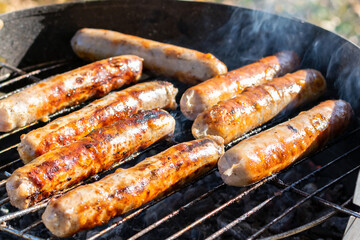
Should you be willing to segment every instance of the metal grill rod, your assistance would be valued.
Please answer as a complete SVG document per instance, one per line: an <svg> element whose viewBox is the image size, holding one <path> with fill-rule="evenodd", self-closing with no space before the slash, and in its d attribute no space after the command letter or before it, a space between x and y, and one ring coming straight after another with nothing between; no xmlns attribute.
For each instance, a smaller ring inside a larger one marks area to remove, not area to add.
<svg viewBox="0 0 360 240"><path fill-rule="evenodd" d="M241 199L245 196L247 195L254 190L258 188L269 181L273 179L276 175L273 175L268 178L266 178L260 181L251 187L247 190L243 192L234 198L230 200L224 204L212 211L202 217L186 227L169 237L168 236L167 240L172 240L178 237L184 233L185 232L197 225L206 219L214 215L222 210L226 207L237 201Z"/></svg>
<svg viewBox="0 0 360 240"><path fill-rule="evenodd" d="M21 161L20 157L19 159L17 159L0 167L0 171L1 170L5 168L10 166L19 162L21 162Z"/></svg>
<svg viewBox="0 0 360 240"><path fill-rule="evenodd" d="M1 154L5 152L9 151L17 147L18 147L19 143L16 144L11 146L7 148L0 151L0 155Z"/></svg>
<svg viewBox="0 0 360 240"><path fill-rule="evenodd" d="M21 234L23 234L32 229L33 228L34 228L39 225L42 224L42 220L39 220L29 226L20 231Z"/></svg>
<svg viewBox="0 0 360 240"><path fill-rule="evenodd" d="M123 219L119 221L114 223L108 227L96 234L87 240L93 240L99 237L113 229L123 223L131 219L139 214L143 211L159 202L168 197L179 191L181 189L176 189L176 190L171 192L165 196L150 202L150 203L140 207L138 210L133 213L132 213ZM215 169L213 169L203 175L202 177L209 175L215 171ZM188 186L194 183L194 181L184 185L184 187Z"/></svg>
<svg viewBox="0 0 360 240"><path fill-rule="evenodd" d="M343 207L339 205L326 200L317 196L314 196L313 199L328 207L333 208L336 210L355 217L360 218L360 213L357 213L357 212L347 208ZM275 182L283 188L290 187L290 190L300 195L305 197L309 196L309 193L303 191L288 184L284 183L279 179Z"/></svg>
<svg viewBox="0 0 360 240"><path fill-rule="evenodd" d="M24 233L22 233L21 229L20 231L11 227L3 226L0 225L0 230L10 233L16 236L24 238L30 240L45 240L45 239L34 236L30 234Z"/></svg>
<svg viewBox="0 0 360 240"><path fill-rule="evenodd" d="M107 228L94 235L87 239L88 240L94 240L111 230L125 222L131 219L139 214L143 211L150 207L152 205L145 205L145 206L132 213L119 221L113 224Z"/></svg>
<svg viewBox="0 0 360 240"><path fill-rule="evenodd" d="M32 76L37 75L40 73L57 68L65 65L64 61L63 63L59 63L42 69L38 69L30 72L29 73L25 73L20 76L17 77L9 80L0 84L0 88L4 87L17 82L26 78L30 78L30 80ZM35 78L38 80L32 79L33 80L37 82L42 80L38 78Z"/></svg>
<svg viewBox="0 0 360 240"><path fill-rule="evenodd" d="M323 216L311 222L291 230L275 235L269 237L261 238L261 240L277 240L292 236L294 235L310 229L324 222L338 213L340 211L338 211L334 209L330 211L330 212ZM343 207L344 207L351 202L352 198L353 197L351 197L340 206Z"/></svg>
<svg viewBox="0 0 360 240"><path fill-rule="evenodd" d="M0 64L1 66L6 68L14 72L15 72L20 75L24 75L28 74L24 71L20 69L5 63L1 61L0 60ZM30 76L28 77L34 81L40 81L40 79L36 77L32 76Z"/></svg>
<svg viewBox="0 0 360 240"><path fill-rule="evenodd" d="M26 209L20 210L10 214L5 215L0 217L0 223L5 222L6 222L15 218L23 216L28 214L32 212L34 212L45 207L48 203L50 199L46 199L38 204L37 204Z"/></svg>
<svg viewBox="0 0 360 240"><path fill-rule="evenodd" d="M12 135L16 133L32 126L38 123L36 122L32 122L34 123L30 123L30 124L23 127L18 128L10 132L5 133L0 136L0 140L7 137ZM1 97L0 99L1 101Z"/></svg>
<svg viewBox="0 0 360 240"><path fill-rule="evenodd" d="M313 176L318 172L319 172L325 169L337 161L345 157L360 148L360 146L358 146L345 153L316 170L310 173L304 177L298 180L292 184L276 193L276 194L266 200L262 203L260 204L263 208L267 203L271 201L277 197L282 195L285 191L288 191L293 187ZM223 228L219 230L207 238L207 240L212 239L214 239L219 236L251 215L260 209L258 204L258 206L257 206L241 216ZM247 213L251 212L251 214L250 215Z"/></svg>
<svg viewBox="0 0 360 240"><path fill-rule="evenodd" d="M249 240L252 240L259 236L261 234L272 225L277 222L289 213L296 208L297 208L300 206L312 197L329 187L333 184L339 181L359 169L360 169L360 165L356 167L347 172L341 176L337 178L310 194L299 202L293 206L287 209L287 210L272 221L270 222L257 232L250 237ZM358 216L360 215L358 214L357 214Z"/></svg>
<svg viewBox="0 0 360 240"><path fill-rule="evenodd" d="M0 100L23 90L28 87L33 85L42 80L42 79L39 78L34 76L35 75L60 67L64 66L70 63L74 62L74 60L65 60L64 59L57 61L53 61L36 65L29 68L30 69L34 69L34 68L46 66L44 68L32 71L33 72L27 73L22 70L0 61L0 66L2 66L22 76L9 80L1 84L1 87L3 87L17 81L27 78L31 79L34 83L26 86L22 88L17 89L9 93L0 96ZM0 75L0 80L4 80L11 75L5 74L4 79ZM54 64L56 65L51 65Z"/></svg>
<svg viewBox="0 0 360 240"><path fill-rule="evenodd" d="M128 240L134 240L142 236L150 231L154 229L163 223L167 221L173 217L177 215L182 211L183 211L192 206L203 199L207 197L222 187L226 186L225 185L225 183L222 183L214 188L195 199L183 206L164 217L156 222L150 225L146 228L129 238Z"/></svg>
<svg viewBox="0 0 360 240"><path fill-rule="evenodd" d="M2 205L8 202L9 202L9 197L7 197L5 198L0 201L0 205Z"/></svg>

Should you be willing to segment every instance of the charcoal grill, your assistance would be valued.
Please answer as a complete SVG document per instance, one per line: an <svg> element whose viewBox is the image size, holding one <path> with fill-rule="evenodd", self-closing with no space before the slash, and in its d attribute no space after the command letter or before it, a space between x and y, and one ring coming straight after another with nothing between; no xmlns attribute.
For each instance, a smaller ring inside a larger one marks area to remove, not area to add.
<svg viewBox="0 0 360 240"><path fill-rule="evenodd" d="M295 50L302 58L301 68L311 67L321 71L326 77L329 87L327 93L320 100L340 97L350 102L355 110L355 117L352 126L338 138L316 153L298 162L291 167L248 187L238 188L226 186L215 170L164 197L116 218L106 225L76 234L70 239L157 239L161 238L210 239L222 238L237 239L278 239L297 234L295 239L309 239L328 235L334 239L341 238L348 216L360 217L359 208L351 203L355 183L360 164L357 160L360 155L359 95L360 87L360 49L340 36L299 20L286 18L259 11L217 4L173 1L141 1L124 0L65 4L47 6L1 15L0 43L0 91L4 93L0 98L4 98L26 86L46 77L86 64L75 57L69 43L74 33L82 27L105 28L212 53L225 62L229 69L234 69L281 50ZM41 215L49 199L43 201L28 209L19 211L9 204L4 185L11 172L22 165L16 150L20 135L45 124L37 122L11 132L0 134L0 195L0 238L13 239L20 237L27 239L55 239L41 222ZM152 155L177 142L193 139L188 130L192 123L186 120L178 109L170 113L178 120L174 141L161 142L139 154L128 159L122 166L132 165L147 156ZM292 113L284 114L247 134L242 139L268 128L319 102L315 102ZM83 104L52 114L50 120L85 106ZM165 79L173 82L183 92L186 86L169 79L148 75L143 80ZM87 180L93 181L113 171L117 166L112 169ZM332 222L335 216L340 216L340 224Z"/></svg>

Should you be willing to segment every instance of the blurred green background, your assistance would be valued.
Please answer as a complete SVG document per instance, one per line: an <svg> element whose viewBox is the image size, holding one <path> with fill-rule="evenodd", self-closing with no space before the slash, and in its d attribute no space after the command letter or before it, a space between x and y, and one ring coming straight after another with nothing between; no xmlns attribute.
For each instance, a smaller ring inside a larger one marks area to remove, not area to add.
<svg viewBox="0 0 360 240"><path fill-rule="evenodd" d="M281 15L299 18L322 27L326 29L339 34L356 44L360 46L360 0L312 0L308 1L304 0L281 0L283 1L274 0L208 0L208 2L214 2L235 5L255 9L263 10L269 12L276 13ZM0 0L0 13L18 10L46 4L69 2L74 2L74 0Z"/></svg>

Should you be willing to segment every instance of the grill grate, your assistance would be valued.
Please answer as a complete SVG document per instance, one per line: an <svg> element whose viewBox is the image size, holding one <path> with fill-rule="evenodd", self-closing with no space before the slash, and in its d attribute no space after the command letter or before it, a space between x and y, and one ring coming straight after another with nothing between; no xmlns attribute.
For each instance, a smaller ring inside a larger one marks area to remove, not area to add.
<svg viewBox="0 0 360 240"><path fill-rule="evenodd" d="M334 141L320 151L298 162L288 169L273 175L251 186L244 188L235 188L229 187L222 183L216 171L214 170L197 180L173 192L162 198L145 205L111 222L104 227L87 231L84 235L78 235L74 238L86 238L90 240L105 236L125 224L134 221L145 214L148 210L179 192L198 187L205 178L218 179L215 183L203 192L199 191L197 195L178 207L158 217L152 222L128 234L129 239L147 238L146 236L165 224L169 224L177 218L182 218L185 213L189 214L205 200L217 195L224 194L230 189L237 194L228 194L225 201L214 208L209 207L203 215L195 216L194 220L189 221L185 224L178 227L168 239L188 237L192 230L200 225L206 225L209 220L216 218L222 213L231 211L230 207L239 203L244 202L246 198L253 197L267 185L276 187L279 191L274 191L269 197L265 197L260 203L246 210L233 220L228 219L230 222L224 226L217 227L216 231L200 238L214 239L232 230L236 226L252 217L266 208L277 200L283 198L285 193L293 193L300 198L284 211L251 234L246 238L255 239L269 234L268 230L275 224L307 202L311 200L324 207L327 212L318 218L291 230L270 236L265 239L280 239L306 230L325 221L336 214L340 213L360 218L360 214L355 206L350 206L351 196L341 203L330 201L319 195L335 184L355 176L360 164L352 165L345 169L311 193L301 190L301 185L322 174L329 175L328 170L341 162L346 161L360 155L360 143L351 140L359 138L360 128L356 122L351 132L347 133L342 137ZM0 141L6 141L0 152L2 163L0 163L0 191L5 195L0 201L0 230L11 234L11 235L33 240L54 238L45 228L40 218L42 211L46 206L50 199L46 199L39 203L25 210L17 210L10 205L5 189L6 179L13 170L22 165L15 150L18 144L16 139L20 134L42 125L36 122L19 129L0 135ZM40 81L41 76L50 76L53 71L60 72L67 68L72 68L81 64L75 61L61 60L33 66L22 70L1 62L0 66L11 72L0 76L0 90L10 88L0 99L1 99L21 90L26 84ZM332 158L327 160L326 164L302 176L290 183L284 180L284 174L292 169L307 163L317 157L322 158L328 149L331 153ZM163 142L154 145L140 153L129 158L124 162L115 165L110 169L58 194L56 197L77 186L95 180L132 160L136 161L153 151L159 151ZM248 136L255 134L276 124L283 119L278 119L256 129L226 146L226 150ZM19 224L21 218L28 216L35 213L37 219L25 227ZM58 112L49 117L52 119L85 106L81 104ZM345 142L347 150L341 150L340 156L332 156L338 147L342 149ZM172 112L180 122L185 120L177 111ZM174 135L185 135L189 138L190 132L181 130ZM164 145L174 144L168 142ZM149 76L147 80L153 80Z"/></svg>

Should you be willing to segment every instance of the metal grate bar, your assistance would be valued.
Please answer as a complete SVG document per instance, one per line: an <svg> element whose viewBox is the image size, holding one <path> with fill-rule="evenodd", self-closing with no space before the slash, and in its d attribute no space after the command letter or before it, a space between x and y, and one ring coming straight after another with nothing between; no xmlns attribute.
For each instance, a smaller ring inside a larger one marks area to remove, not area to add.
<svg viewBox="0 0 360 240"><path fill-rule="evenodd" d="M9 202L9 197L7 197L1 200L0 201L0 206L8 202Z"/></svg>
<svg viewBox="0 0 360 240"><path fill-rule="evenodd" d="M142 236L150 231L154 229L163 223L167 221L173 217L177 215L182 211L183 211L192 206L203 199L207 197L222 187L225 186L225 183L222 183L214 188L195 199L183 206L176 210L154 223L150 225L146 228L129 238L128 240L134 240Z"/></svg>
<svg viewBox="0 0 360 240"><path fill-rule="evenodd" d="M38 123L36 122L34 122L30 124L20 128L18 128L10 132L2 134L0 137L0 140L4 138L8 137L16 133L32 126Z"/></svg>
<svg viewBox="0 0 360 240"><path fill-rule="evenodd" d="M333 160L326 164L320 168L310 173L304 177L298 180L292 184L278 192L271 197L267 199L263 202L238 218L223 228L219 230L207 238L207 240L212 239L214 239L230 229L257 211L261 209L259 208L260 204L263 207L268 203L277 197L281 196L285 191L289 191L291 188L308 179L313 176L317 173L324 170L325 169L330 166L337 161L338 161L360 148L360 146L357 146ZM273 176L277 176L277 174Z"/></svg>
<svg viewBox="0 0 360 240"><path fill-rule="evenodd" d="M22 231L20 231L11 227L3 226L0 225L0 230L2 230L12 234L16 236L24 238L30 240L45 240L45 239L34 236L26 233L22 233Z"/></svg>
<svg viewBox="0 0 360 240"><path fill-rule="evenodd" d="M360 218L360 213L357 212L347 208L343 207L339 205L326 200L317 196L314 196L313 199L328 207L333 208L336 210L355 217ZM278 178L276 183L282 187L287 188L285 187L290 187L290 191L291 190L296 193L305 197L309 196L310 194L299 189L291 186L288 184L283 183L280 179L279 179Z"/></svg>
<svg viewBox="0 0 360 240"><path fill-rule="evenodd" d="M249 194L249 193L253 191L274 178L277 175L273 175L268 178L266 178L260 181L251 187L234 198L212 211L202 217L186 227L171 236L167 238L167 240L171 240L176 238L180 236L185 232L189 230L195 226L199 224L210 217L216 214L228 206L237 201L238 201Z"/></svg>
<svg viewBox="0 0 360 240"><path fill-rule="evenodd" d="M150 207L152 205L145 205L145 206L139 209L131 214L127 216L121 220L113 224L107 228L94 235L87 239L90 240L94 240L111 230L125 222L131 219L139 214L143 211Z"/></svg>
<svg viewBox="0 0 360 240"><path fill-rule="evenodd" d="M277 240L292 236L294 235L310 229L324 222L338 213L338 211L334 209L330 211L330 212L323 216L306 224L291 230L275 235L269 237L261 238L261 240ZM343 207L350 203L352 199L352 197L351 197L340 206Z"/></svg>
<svg viewBox="0 0 360 240"><path fill-rule="evenodd" d="M0 84L0 88L4 87L17 82L26 78L30 78L29 77L37 74L40 73L40 70L36 70L31 72L17 77L4 82Z"/></svg>
<svg viewBox="0 0 360 240"><path fill-rule="evenodd" d="M0 217L0 223L4 222L20 217L28 214L32 212L34 212L45 207L48 203L50 199L46 199L38 204L37 204L26 209L20 210L13 213L8 214Z"/></svg>
<svg viewBox="0 0 360 240"><path fill-rule="evenodd" d="M11 150L17 147L18 147L19 143L16 144L11 146L0 151L0 154L4 154L3 153Z"/></svg>
<svg viewBox="0 0 360 240"><path fill-rule="evenodd" d="M21 161L20 157L19 159L17 159L4 165L0 167L0 171L1 170L5 168L10 166L19 162L21 162Z"/></svg>
<svg viewBox="0 0 360 240"><path fill-rule="evenodd" d="M17 73L18 74L22 75L26 74L26 72L20 69L8 64L4 62L0 61L0 64L1 66L10 70Z"/></svg>
<svg viewBox="0 0 360 240"><path fill-rule="evenodd" d="M123 219L119 221L114 223L108 227L98 233L87 240L93 240L101 236L106 233L125 222L136 216L142 212L143 211L159 202L168 197L179 191L180 189L174 190L176 191L171 192L165 196L150 202L149 204L142 206L135 212L129 215ZM201 177L204 177L214 172L215 170L214 168L207 173L206 173ZM184 187L188 186L194 183L194 181L193 181L188 184L185 184Z"/></svg>
<svg viewBox="0 0 360 240"><path fill-rule="evenodd" d="M20 69L5 63L0 61L0 64L1 66L6 68L14 72L15 72L20 75L24 75L28 74L24 71ZM30 75L29 78L34 81L39 81L42 80L38 78Z"/></svg>
<svg viewBox="0 0 360 240"><path fill-rule="evenodd" d="M39 220L29 226L20 231L21 233L22 234L23 234L39 225L42 224L42 220Z"/></svg>
<svg viewBox="0 0 360 240"><path fill-rule="evenodd" d="M257 237L261 234L272 225L279 221L281 219L293 210L299 207L300 206L312 197L321 192L332 185L333 184L339 181L359 169L360 169L360 165L356 167L347 172L341 176L337 178L310 194L299 202L294 205L286 210L285 212L280 215L272 221L267 224L261 229L250 237L249 240L255 239Z"/></svg>
<svg viewBox="0 0 360 240"><path fill-rule="evenodd" d="M0 88L4 87L22 80L26 78L29 78L40 73L48 71L56 68L61 67L65 65L64 61L63 63L59 63L51 66L40 69L35 70L17 77L9 80L0 84ZM37 79L39 80L36 80L37 82L42 80L38 78Z"/></svg>

